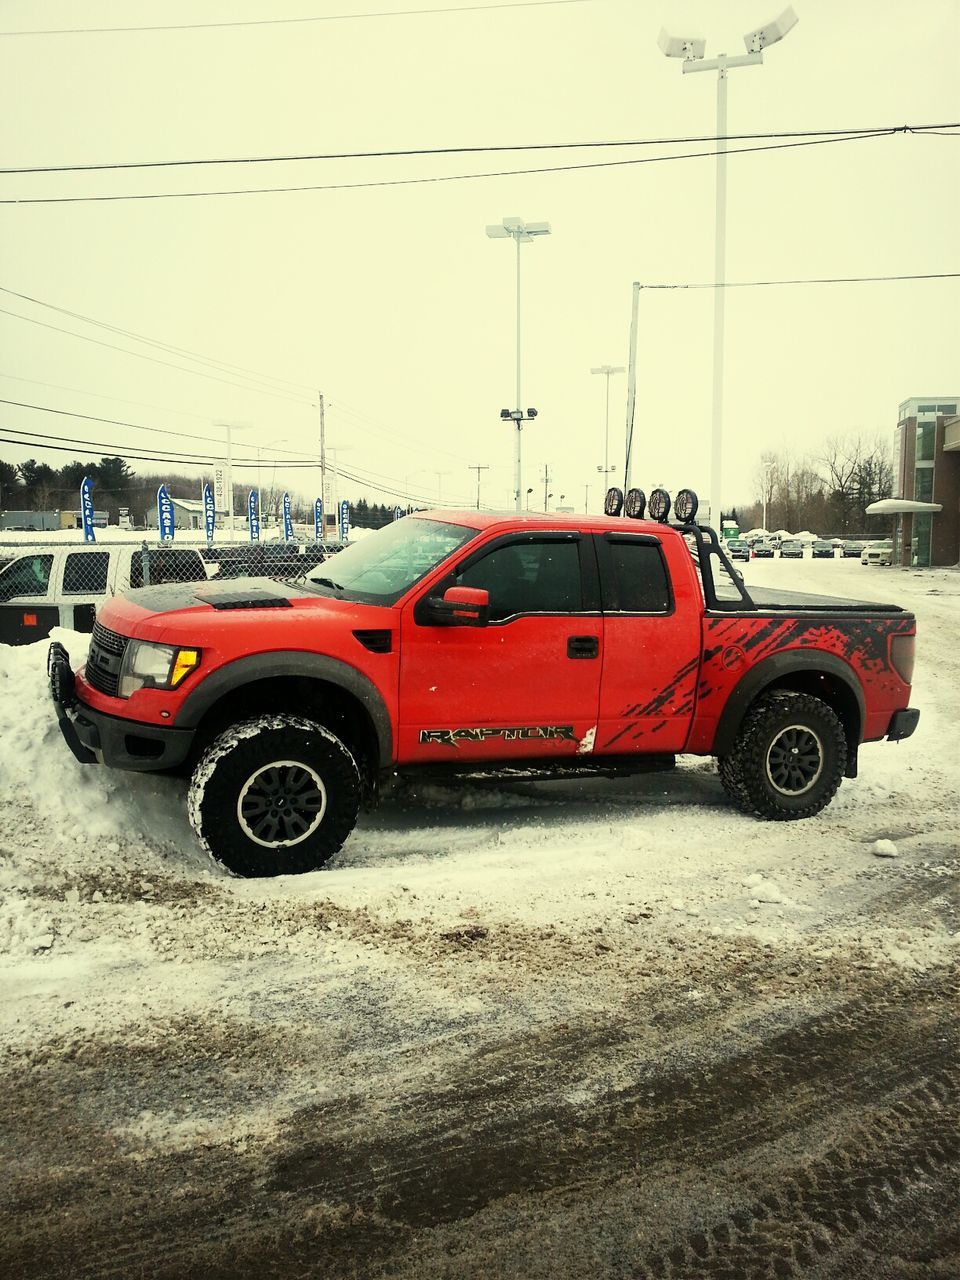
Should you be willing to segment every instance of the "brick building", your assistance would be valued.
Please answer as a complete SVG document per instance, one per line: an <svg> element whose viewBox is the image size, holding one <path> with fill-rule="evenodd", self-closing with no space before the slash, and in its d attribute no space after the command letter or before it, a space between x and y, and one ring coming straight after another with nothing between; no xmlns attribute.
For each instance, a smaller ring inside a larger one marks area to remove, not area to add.
<svg viewBox="0 0 960 1280"><path fill-rule="evenodd" d="M917 397L904 401L899 408L896 447L897 482L895 492L898 498L937 505L941 509L897 514L893 562L908 566L952 566L960 562L960 418L958 414L959 396L942 397Z"/></svg>

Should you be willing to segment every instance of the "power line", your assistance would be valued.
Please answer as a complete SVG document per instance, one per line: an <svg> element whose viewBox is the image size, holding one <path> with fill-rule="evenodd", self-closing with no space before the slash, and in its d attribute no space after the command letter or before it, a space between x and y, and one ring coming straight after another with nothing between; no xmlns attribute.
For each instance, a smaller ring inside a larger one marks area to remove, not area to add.
<svg viewBox="0 0 960 1280"><path fill-rule="evenodd" d="M212 166L289 163L338 160L381 159L554 150L628 148L726 142L841 137L900 130L921 133L960 128L960 122L913 126L904 125L728 134L689 135L639 139L602 140L401 149L354 152L277 154L243 157L216 157L143 161L103 162L71 165L0 168L0 175L9 176L60 173L116 171ZM937 136L960 136L952 133Z"/></svg>
<svg viewBox="0 0 960 1280"><path fill-rule="evenodd" d="M140 26L52 29L0 32L1 37L60 35L83 35L107 33L131 33L198 30L304 24L324 22L454 14L593 3L595 0L501 0L501 3L388 11L372 11L360 13L344 13L292 18L247 20Z"/></svg>
<svg viewBox="0 0 960 1280"><path fill-rule="evenodd" d="M256 371L164 342L106 322L0 285L0 292L58 313L90 324L120 336L127 337L169 353L182 356L225 372L238 373L250 379L283 383L292 388L313 392L312 387L273 375ZM12 315L17 313L7 312Z"/></svg>
<svg viewBox="0 0 960 1280"><path fill-rule="evenodd" d="M82 334L67 330L32 317L25 316L1 307L0 313L42 327L131 356L196 376L206 378L237 387L243 390L303 404L314 404L306 399L263 387L251 386L201 370L192 369L166 361Z"/></svg>
<svg viewBox="0 0 960 1280"><path fill-rule="evenodd" d="M532 168L410 178L371 180L357 182L178 192L157 192L91 196L29 197L0 200L0 205L20 205L82 203L99 203L177 199L192 199L264 194L289 194L326 191L368 189L442 183L500 177L513 177L673 162L701 158L711 158L721 154L716 150L669 155L547 166ZM723 154L730 156L851 142L916 132L907 126L897 126L859 134L824 137L726 150Z"/></svg>
<svg viewBox="0 0 960 1280"><path fill-rule="evenodd" d="M735 282L669 283L640 283L639 288L653 290L691 290L745 288L828 284L907 281L916 280L935 280L960 278L960 272L943 272L937 273L821 278L802 278Z"/></svg>

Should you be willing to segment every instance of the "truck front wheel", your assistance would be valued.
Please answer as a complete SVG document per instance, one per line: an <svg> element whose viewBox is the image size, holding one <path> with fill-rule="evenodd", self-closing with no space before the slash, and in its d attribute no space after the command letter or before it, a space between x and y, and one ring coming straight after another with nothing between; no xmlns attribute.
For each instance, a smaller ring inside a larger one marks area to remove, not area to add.
<svg viewBox="0 0 960 1280"><path fill-rule="evenodd" d="M834 711L820 699L806 694L773 693L757 701L747 712L730 754L719 758L720 780L738 807L774 820L793 820L817 815L832 800L842 779L847 753L846 732Z"/></svg>
<svg viewBox="0 0 960 1280"><path fill-rule="evenodd" d="M361 779L353 755L341 741L322 725L291 714L262 715L238 724L220 734L207 748L193 773L188 796L188 814L195 833L211 856L237 876L262 877L301 873L319 869L340 849L356 822L361 796Z"/></svg>

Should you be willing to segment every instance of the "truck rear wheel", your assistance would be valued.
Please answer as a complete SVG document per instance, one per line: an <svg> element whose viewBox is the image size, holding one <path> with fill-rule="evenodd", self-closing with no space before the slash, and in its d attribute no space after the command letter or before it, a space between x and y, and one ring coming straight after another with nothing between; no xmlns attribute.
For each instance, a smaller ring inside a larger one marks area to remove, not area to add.
<svg viewBox="0 0 960 1280"><path fill-rule="evenodd" d="M833 798L842 780L847 752L846 734L836 713L820 699L806 694L774 693L758 700L747 712L731 752L718 760L721 782L739 808L775 820L793 820L817 815Z"/></svg>
<svg viewBox="0 0 960 1280"><path fill-rule="evenodd" d="M361 782L358 767L349 749L325 727L307 719L287 714L258 716L227 729L207 747L193 774L188 795L189 820L202 845L215 860L240 877L263 877L301 873L319 869L339 850L355 824L361 799Z"/></svg>

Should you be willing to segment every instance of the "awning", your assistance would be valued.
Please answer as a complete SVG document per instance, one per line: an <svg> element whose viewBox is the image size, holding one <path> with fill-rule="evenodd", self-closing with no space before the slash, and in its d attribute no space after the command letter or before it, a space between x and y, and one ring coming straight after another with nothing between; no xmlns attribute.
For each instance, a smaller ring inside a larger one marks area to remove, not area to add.
<svg viewBox="0 0 960 1280"><path fill-rule="evenodd" d="M872 503L866 509L866 515L885 515L911 513L937 513L942 511L942 504L894 498L890 498Z"/></svg>

